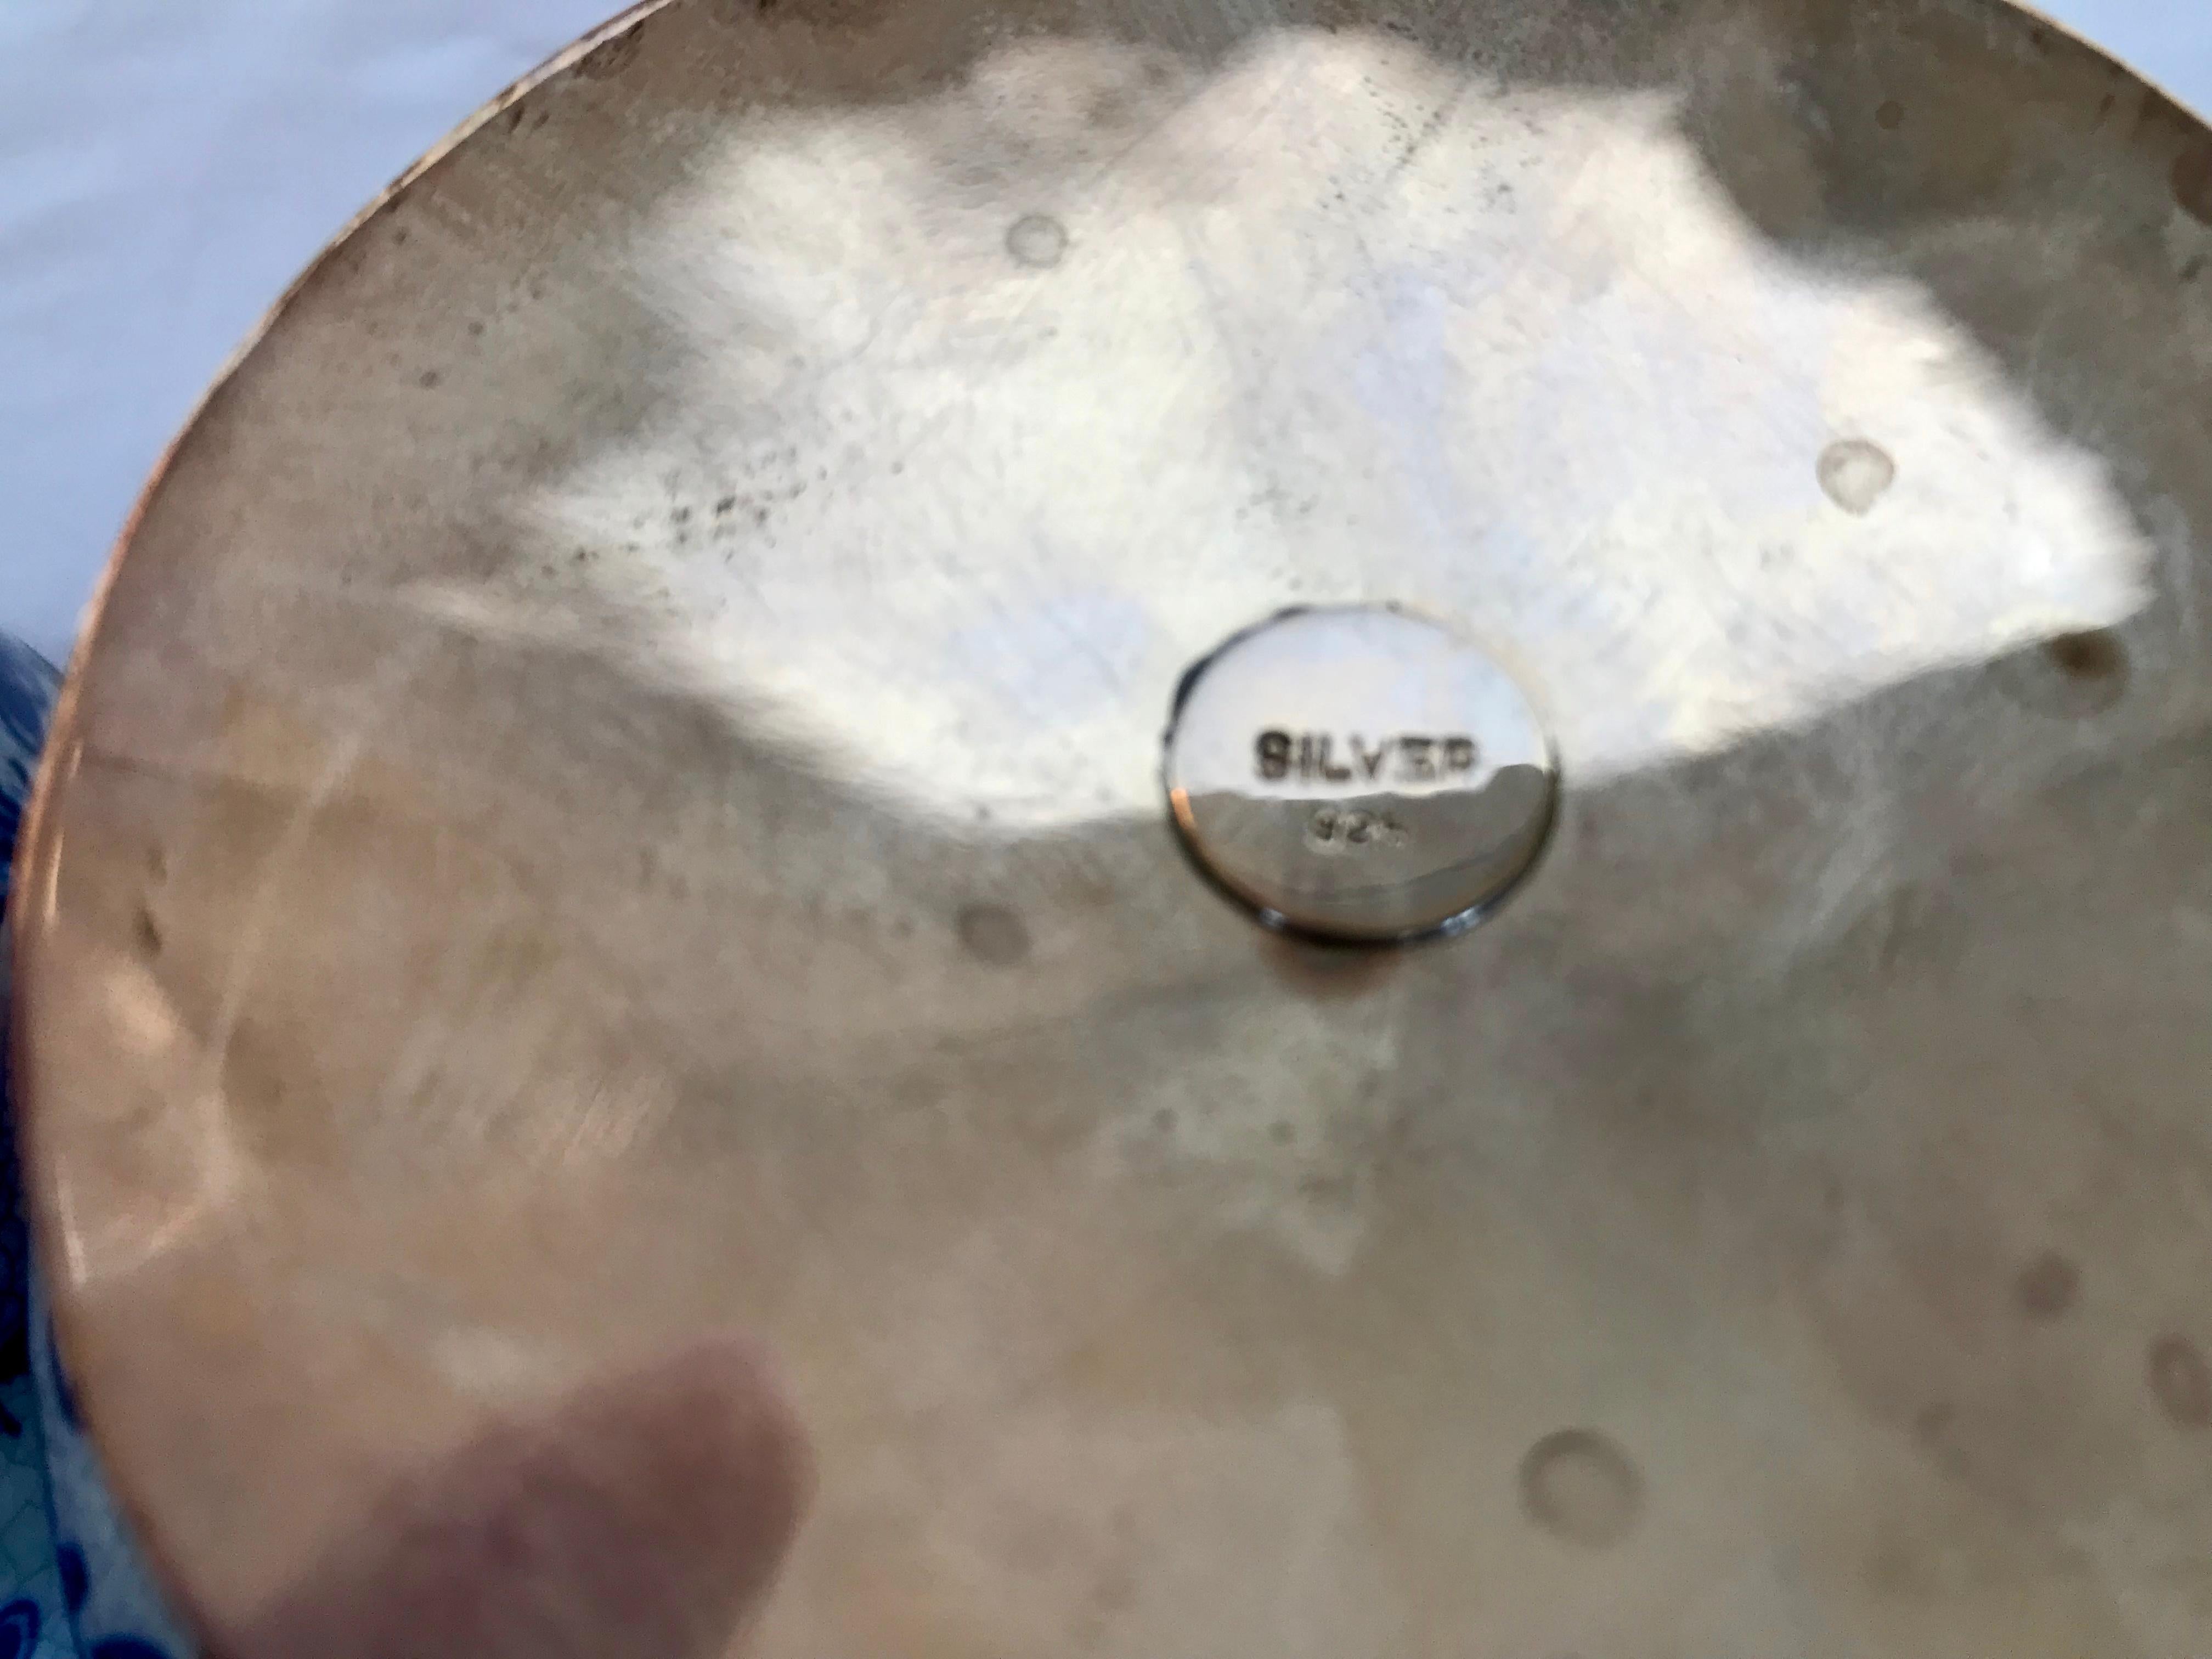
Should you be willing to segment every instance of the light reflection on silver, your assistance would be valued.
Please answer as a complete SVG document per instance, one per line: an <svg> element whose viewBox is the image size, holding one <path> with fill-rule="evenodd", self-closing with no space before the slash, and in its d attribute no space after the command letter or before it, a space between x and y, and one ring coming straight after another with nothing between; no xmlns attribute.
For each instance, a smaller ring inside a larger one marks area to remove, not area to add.
<svg viewBox="0 0 2212 1659"><path fill-rule="evenodd" d="M1181 671L1228 634L1285 605L1403 601L1525 650L1553 689L1547 720L1580 787L1722 751L1943 666L1997 659L2051 633L2112 626L2141 605L2152 554L2093 449L2051 428L1983 345L1923 284L1850 268L1814 269L1759 232L1718 183L1668 94L1474 82L1385 33L1263 29L1215 70L1093 39L1008 42L931 100L866 113L766 105L729 124L617 250L575 252L652 319L622 350L663 365L655 414L500 501L507 536L562 550L487 574L457 559L404 589L409 602L481 634L558 639L728 708L815 767L937 823L1054 832L1156 811L1158 706ZM1018 108L1027 154L1069 155L1006 201L967 191L939 164L947 132L980 155ZM1049 215L1083 254L1041 270L1006 246L1020 215ZM1846 500L1861 501L1875 448L1895 469L1877 509L1859 514L1823 490L1821 458L1841 443ZM1394 123L1431 135L1401 170ZM1228 196L1193 196L1199 157ZM1055 112L1111 111L1064 131Z"/></svg>
<svg viewBox="0 0 2212 1659"><path fill-rule="evenodd" d="M1168 740L1165 775L1178 826L1203 867L1272 924L1325 938L1364 943L1399 940L1470 924L1526 873L1540 852L1554 813L1557 771L1547 738L1521 689L1491 659L1440 624L1385 607L1293 610L1237 637L1193 671L1180 692Z"/></svg>

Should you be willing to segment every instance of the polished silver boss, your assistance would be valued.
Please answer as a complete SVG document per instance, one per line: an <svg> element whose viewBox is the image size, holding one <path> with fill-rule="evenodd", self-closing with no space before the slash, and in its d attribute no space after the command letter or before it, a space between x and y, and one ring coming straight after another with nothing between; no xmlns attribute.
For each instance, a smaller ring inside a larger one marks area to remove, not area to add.
<svg viewBox="0 0 2212 1659"><path fill-rule="evenodd" d="M1385 607L1293 610L1234 638L1185 678L1170 728L1165 772L1177 824L1201 866L1272 924L1327 939L1373 943L1401 939L1468 925L1518 881L1539 855L1554 813L1556 770L1547 738L1520 687L1485 654L1439 623Z"/></svg>

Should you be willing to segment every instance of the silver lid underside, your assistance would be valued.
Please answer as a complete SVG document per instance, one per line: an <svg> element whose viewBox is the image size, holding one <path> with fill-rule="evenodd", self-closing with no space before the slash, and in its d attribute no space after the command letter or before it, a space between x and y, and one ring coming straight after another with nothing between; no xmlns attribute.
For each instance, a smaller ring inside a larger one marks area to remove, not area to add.
<svg viewBox="0 0 2212 1659"><path fill-rule="evenodd" d="M530 88L403 189L310 275L184 440L137 522L75 679L18 904L25 1094L63 1326L96 1431L187 1599L218 1630L243 1625L354 1528L386 1480L580 1380L732 1323L775 1350L820 1450L823 1485L756 1651L1129 1656L2180 1656L2211 1625L2212 790L2201 526L2212 522L2212 149L2198 125L2075 44L1984 0L1246 4L677 0ZM1565 782L1550 851L1490 926L1421 951L1331 956L1266 933L1188 867L1159 794L1159 730L1181 675L1231 635L1288 606L1402 604L1497 648L1543 716Z"/></svg>

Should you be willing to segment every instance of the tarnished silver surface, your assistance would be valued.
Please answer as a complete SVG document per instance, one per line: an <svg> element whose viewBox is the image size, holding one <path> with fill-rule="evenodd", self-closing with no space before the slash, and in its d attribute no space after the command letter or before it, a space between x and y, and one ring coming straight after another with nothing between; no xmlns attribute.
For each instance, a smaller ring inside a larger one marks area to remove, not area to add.
<svg viewBox="0 0 2212 1659"><path fill-rule="evenodd" d="M2212 521L2212 143L2197 123L2077 44L1986 0L676 0L556 68L419 173L307 277L181 442L142 511L74 676L15 908L32 1175L88 1418L196 1613L234 1632L314 1574L396 1481L570 1388L732 1326L775 1352L820 1453L821 1489L756 1642L762 1655L960 1655L2182 1659L2212 1629L2212 793L2203 527ZM1442 619L1514 665L1556 744L1564 791L1551 848L1491 925L1424 951L1329 954L1273 936L1203 888L1160 799L1160 721L1188 665L1283 608L1386 603Z"/></svg>
<svg viewBox="0 0 2212 1659"><path fill-rule="evenodd" d="M1441 624L1384 605L1297 609L1237 635L1184 677L1168 734L1164 774L1177 823L1202 866L1272 925L1332 940L1386 944L1464 926L1499 899L1536 860L1554 816L1556 774L1548 742L1528 700L1497 664Z"/></svg>

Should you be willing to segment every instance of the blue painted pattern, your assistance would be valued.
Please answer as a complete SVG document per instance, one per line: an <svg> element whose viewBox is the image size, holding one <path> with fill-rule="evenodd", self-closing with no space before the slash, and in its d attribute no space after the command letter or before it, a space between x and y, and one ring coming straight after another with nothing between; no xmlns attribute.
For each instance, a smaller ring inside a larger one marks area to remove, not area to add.
<svg viewBox="0 0 2212 1659"><path fill-rule="evenodd" d="M26 1659L35 1651L42 1627L42 1620L37 1603L28 1598L15 1600L0 1607L0 1659Z"/></svg>
<svg viewBox="0 0 2212 1659"><path fill-rule="evenodd" d="M191 1650L152 1585L101 1479L92 1449L79 1431L73 1400L51 1340L32 1264L15 1151L14 1121L0 1068L0 1659L187 1659ZM18 642L0 635L0 917L4 917L9 866L57 688L55 670ZM7 991L3 936L0 936L0 997ZM3 1063L7 1021L0 1018L0 1063Z"/></svg>

